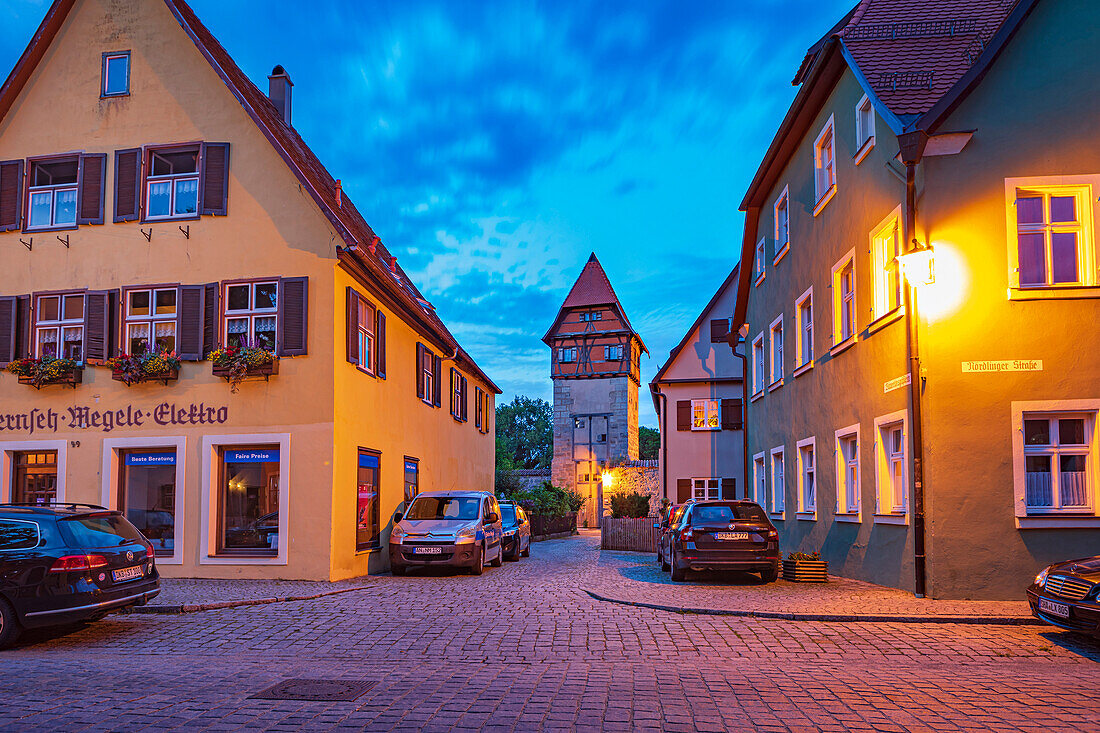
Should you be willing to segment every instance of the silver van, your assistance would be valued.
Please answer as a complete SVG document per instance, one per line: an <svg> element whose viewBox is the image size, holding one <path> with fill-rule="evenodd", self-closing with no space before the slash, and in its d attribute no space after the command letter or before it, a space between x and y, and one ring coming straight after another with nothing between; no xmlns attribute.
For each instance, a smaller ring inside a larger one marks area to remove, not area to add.
<svg viewBox="0 0 1100 733"><path fill-rule="evenodd" d="M409 567L446 566L467 568L472 575L481 575L486 561L498 568L503 559L501 510L494 495L481 491L430 491L418 494L405 509L394 514L389 544L391 570L394 576L403 576Z"/></svg>

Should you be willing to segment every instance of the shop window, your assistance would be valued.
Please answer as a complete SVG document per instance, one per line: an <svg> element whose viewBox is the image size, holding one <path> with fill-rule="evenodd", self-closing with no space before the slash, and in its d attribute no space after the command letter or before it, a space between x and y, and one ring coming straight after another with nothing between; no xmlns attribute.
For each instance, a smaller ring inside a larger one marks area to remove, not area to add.
<svg viewBox="0 0 1100 733"><path fill-rule="evenodd" d="M357 495L356 546L357 551L371 550L380 548L380 499L379 494L380 456L377 452L360 449L358 455Z"/></svg>
<svg viewBox="0 0 1100 733"><path fill-rule="evenodd" d="M84 358L85 295L81 292L44 295L38 296L35 308L35 353L37 357L67 358L82 362Z"/></svg>
<svg viewBox="0 0 1100 733"><path fill-rule="evenodd" d="M279 513L280 447L267 445L248 448L220 448L218 494L218 549L221 554L241 555L258 557L277 556L280 544Z"/></svg>
<svg viewBox="0 0 1100 733"><path fill-rule="evenodd" d="M275 351L278 315L278 281L258 281L256 282L232 283L224 285L224 322L225 342L228 347L255 346L271 351Z"/></svg>
<svg viewBox="0 0 1100 733"><path fill-rule="evenodd" d="M78 158L74 157L70 159L35 162L30 163L28 199L27 229L44 229L76 226L78 209Z"/></svg>
<svg viewBox="0 0 1100 733"><path fill-rule="evenodd" d="M13 462L12 502L18 504L47 505L57 500L57 479L58 467L56 450L47 451L30 451L14 453Z"/></svg>
<svg viewBox="0 0 1100 733"><path fill-rule="evenodd" d="M103 56L101 96L105 97L126 96L130 91L130 63L131 59L129 50L124 52L106 53Z"/></svg>
<svg viewBox="0 0 1100 733"><path fill-rule="evenodd" d="M177 287L170 288L127 290L125 297L125 320L124 349L131 355L141 355L152 348L157 351L175 351L177 346Z"/></svg>
<svg viewBox="0 0 1100 733"><path fill-rule="evenodd" d="M146 184L146 218L150 220L194 217L198 215L199 197L199 145L185 148L153 150L148 152Z"/></svg>
<svg viewBox="0 0 1100 733"><path fill-rule="evenodd" d="M406 457L404 461L404 502L408 503L419 494L419 464L417 459Z"/></svg>
<svg viewBox="0 0 1100 733"><path fill-rule="evenodd" d="M120 461L118 505L128 519L152 542L157 556L173 556L175 549L176 466L177 455L175 449L143 449L123 452Z"/></svg>

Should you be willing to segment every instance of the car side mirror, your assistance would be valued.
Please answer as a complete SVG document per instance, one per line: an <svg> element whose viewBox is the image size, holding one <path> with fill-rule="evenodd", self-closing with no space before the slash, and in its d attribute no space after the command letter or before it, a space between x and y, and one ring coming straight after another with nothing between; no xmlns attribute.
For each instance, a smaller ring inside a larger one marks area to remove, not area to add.
<svg viewBox="0 0 1100 733"><path fill-rule="evenodd" d="M486 522L490 524L498 522L500 519L499 515L495 512L489 512L486 516Z"/></svg>
<svg viewBox="0 0 1100 733"><path fill-rule="evenodd" d="M395 524L399 522L400 522L403 517L403 513L399 511L393 515L393 521Z"/></svg>

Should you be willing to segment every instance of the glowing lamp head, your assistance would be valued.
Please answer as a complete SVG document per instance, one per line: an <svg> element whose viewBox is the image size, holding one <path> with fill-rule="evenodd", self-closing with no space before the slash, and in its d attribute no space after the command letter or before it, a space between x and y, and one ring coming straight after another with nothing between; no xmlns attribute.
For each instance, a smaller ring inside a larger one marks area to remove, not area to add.
<svg viewBox="0 0 1100 733"><path fill-rule="evenodd" d="M935 284L934 257L933 250L930 246L914 242L914 248L908 252L897 257L898 262L902 273L911 286L918 287Z"/></svg>
<svg viewBox="0 0 1100 733"><path fill-rule="evenodd" d="M614 477L612 473L608 472L604 472L602 475L602 482L604 487L611 487L614 482Z"/></svg>

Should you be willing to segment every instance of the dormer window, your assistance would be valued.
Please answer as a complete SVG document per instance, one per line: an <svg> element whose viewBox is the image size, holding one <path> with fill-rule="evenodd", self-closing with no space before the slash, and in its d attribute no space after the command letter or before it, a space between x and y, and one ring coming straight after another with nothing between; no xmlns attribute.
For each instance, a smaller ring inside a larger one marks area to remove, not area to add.
<svg viewBox="0 0 1100 733"><path fill-rule="evenodd" d="M187 148L154 150L149 152L148 171L146 182L147 211L146 218L150 220L194 217L198 215L199 191L199 149L197 145Z"/></svg>
<svg viewBox="0 0 1100 733"><path fill-rule="evenodd" d="M77 222L78 182L78 159L74 157L69 159L38 162L32 162L30 167L27 229L43 229L63 227L75 227Z"/></svg>
<svg viewBox="0 0 1100 733"><path fill-rule="evenodd" d="M130 92L130 51L118 52L104 53L103 58L101 92L102 97L128 96Z"/></svg>

